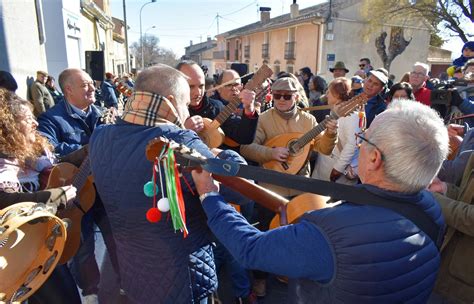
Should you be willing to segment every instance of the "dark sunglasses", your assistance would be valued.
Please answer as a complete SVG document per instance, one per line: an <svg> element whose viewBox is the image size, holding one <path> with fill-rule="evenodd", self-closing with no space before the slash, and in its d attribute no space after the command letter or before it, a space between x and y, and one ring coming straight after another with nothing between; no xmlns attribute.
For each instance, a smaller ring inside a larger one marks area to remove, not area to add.
<svg viewBox="0 0 474 304"><path fill-rule="evenodd" d="M280 99L282 98L287 101L291 100L291 99L293 95L293 94L288 95L284 94L280 94L274 93L273 94L274 99Z"/></svg>
<svg viewBox="0 0 474 304"><path fill-rule="evenodd" d="M363 64L359 64L360 69L361 68L363 68L367 65Z"/></svg>

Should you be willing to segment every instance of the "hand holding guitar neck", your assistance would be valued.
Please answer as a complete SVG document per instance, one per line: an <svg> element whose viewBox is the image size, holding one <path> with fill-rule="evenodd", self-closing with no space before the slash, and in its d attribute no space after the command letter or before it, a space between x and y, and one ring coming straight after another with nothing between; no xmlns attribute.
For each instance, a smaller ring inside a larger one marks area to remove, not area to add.
<svg viewBox="0 0 474 304"><path fill-rule="evenodd" d="M219 192L219 187L217 183L216 183L209 172L204 170L192 170L192 176L195 183L196 189L197 190L199 195L201 195L210 192Z"/></svg>
<svg viewBox="0 0 474 304"><path fill-rule="evenodd" d="M242 103L244 108L245 114L250 115L254 114L255 109L254 102L256 94L255 92L247 89L243 89L240 93L239 95L239 99L240 99Z"/></svg>

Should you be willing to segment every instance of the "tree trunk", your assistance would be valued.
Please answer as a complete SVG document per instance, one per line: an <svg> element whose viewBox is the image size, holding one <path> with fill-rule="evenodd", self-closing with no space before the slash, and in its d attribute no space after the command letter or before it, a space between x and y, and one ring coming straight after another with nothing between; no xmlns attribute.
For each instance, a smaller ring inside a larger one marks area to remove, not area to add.
<svg viewBox="0 0 474 304"><path fill-rule="evenodd" d="M376 38L375 42L375 46L380 57L383 63L384 68L390 71L390 67L392 62L396 57L404 52L406 48L409 44L413 38L411 38L407 41L404 37L404 32L403 28L399 27L391 27L390 43L388 49L388 54L385 41L387 34L384 30L379 37Z"/></svg>

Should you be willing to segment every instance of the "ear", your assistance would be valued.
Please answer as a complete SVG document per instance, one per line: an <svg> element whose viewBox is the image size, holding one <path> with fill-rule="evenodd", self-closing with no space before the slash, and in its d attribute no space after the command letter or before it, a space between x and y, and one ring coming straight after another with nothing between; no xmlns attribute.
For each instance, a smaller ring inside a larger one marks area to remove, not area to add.
<svg viewBox="0 0 474 304"><path fill-rule="evenodd" d="M369 153L368 157L367 158L367 169L370 171L377 171L381 169L383 162L383 157L379 149L375 148L373 148Z"/></svg>

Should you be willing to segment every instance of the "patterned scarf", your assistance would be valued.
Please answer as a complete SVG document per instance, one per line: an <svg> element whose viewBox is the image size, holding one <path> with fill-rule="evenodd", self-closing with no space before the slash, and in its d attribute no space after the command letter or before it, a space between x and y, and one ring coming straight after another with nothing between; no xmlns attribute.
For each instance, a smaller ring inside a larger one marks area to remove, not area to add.
<svg viewBox="0 0 474 304"><path fill-rule="evenodd" d="M122 119L130 123L147 126L156 126L162 124L174 124L184 129L184 125L179 118L178 113L175 107L168 99L161 95L140 91L135 91L131 97L129 97L122 116Z"/></svg>

